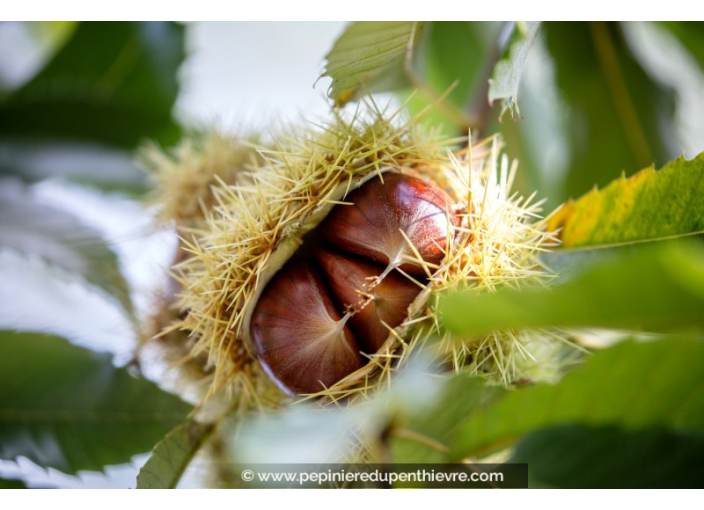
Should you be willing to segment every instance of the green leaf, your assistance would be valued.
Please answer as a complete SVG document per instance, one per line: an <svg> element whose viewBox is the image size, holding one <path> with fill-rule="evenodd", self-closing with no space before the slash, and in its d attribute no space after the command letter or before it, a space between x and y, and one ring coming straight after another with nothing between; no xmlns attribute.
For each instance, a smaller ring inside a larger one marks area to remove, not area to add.
<svg viewBox="0 0 704 510"><path fill-rule="evenodd" d="M524 197L537 192L538 199L546 200L543 210L551 211L563 202L561 177L566 170L568 150L565 129L562 123L563 111L555 101L559 97L557 86L554 82L554 69L546 47L544 34L541 30L537 36L528 58L520 88L520 122L498 119L491 123L487 131L489 133L499 132L505 142L505 153L513 160L518 160L519 166L513 189ZM534 70L530 80L526 79L529 70Z"/></svg>
<svg viewBox="0 0 704 510"><path fill-rule="evenodd" d="M166 435L154 448L150 457L139 473L137 480L137 489L167 489L176 487L185 470L197 452L209 438L214 428L213 424L200 424L191 420L179 425Z"/></svg>
<svg viewBox="0 0 704 510"><path fill-rule="evenodd" d="M433 405L424 411L413 416L395 420L391 435L391 454L394 463L443 463L448 461L449 443L453 429L461 420L480 408L499 398L506 391L501 388L487 386L483 379L462 374L451 375L444 384L442 392Z"/></svg>
<svg viewBox="0 0 704 510"><path fill-rule="evenodd" d="M329 76L333 81L327 94L340 106L360 97L368 92L382 92L395 90L408 85L408 81L404 71L406 52L409 43L415 44L424 23L420 22L359 21L351 23L337 40L332 49L326 56L327 64L323 76Z"/></svg>
<svg viewBox="0 0 704 510"><path fill-rule="evenodd" d="M3 24L0 28L3 32L3 50L7 50L5 54L12 53L12 57L8 61L5 55L3 59L4 64L0 72L0 101L6 97L11 91L15 90L31 79L52 56L55 52L59 50L71 35L79 22L75 21L11 21Z"/></svg>
<svg viewBox="0 0 704 510"><path fill-rule="evenodd" d="M17 479L10 479L0 478L0 490L13 489L26 489L28 488L24 481Z"/></svg>
<svg viewBox="0 0 704 510"><path fill-rule="evenodd" d="M531 434L519 441L510 463L528 463L532 485L568 488L698 488L702 486L701 462L704 457L704 436L696 434L677 433L666 429L651 429L635 431L628 431L618 427L588 427L581 424L548 428Z"/></svg>
<svg viewBox="0 0 704 510"><path fill-rule="evenodd" d="M133 378L126 369L114 367L107 356L76 347L58 337L40 334L2 331L0 338L0 458L11 460L23 455L42 467L53 467L67 473L75 473L79 470L101 470L104 466L129 462L132 456L149 451L172 427L183 421L191 407L175 396L164 392L148 380Z"/></svg>
<svg viewBox="0 0 704 510"><path fill-rule="evenodd" d="M564 125L570 140L570 165L564 184L564 198L580 196L595 185L603 186L624 172L628 175L654 164L659 166L676 156L677 151L668 146L668 134L674 132L674 98L672 92L654 81L644 70L627 45L619 24L608 22L545 22L542 27L546 35L547 46L555 61L557 82L567 109Z"/></svg>
<svg viewBox="0 0 704 510"><path fill-rule="evenodd" d="M670 338L664 340L642 343L629 341L597 353L585 366L566 375L559 384L533 387L510 393L496 403L479 410L458 426L451 448L451 458L456 459L478 456L507 447L526 434L557 425L578 424L596 427L617 426L627 431L637 431L656 427L681 432L704 433L704 341L684 338Z"/></svg>
<svg viewBox="0 0 704 510"><path fill-rule="evenodd" d="M120 303L130 318L134 319L134 311L130 296L128 285L120 270L118 259L99 233L83 224L72 214L38 202L22 185L6 184L0 191L0 247L13 249L29 257L38 257L60 268L68 273L77 275L106 292Z"/></svg>
<svg viewBox="0 0 704 510"><path fill-rule="evenodd" d="M16 139L89 142L131 148L147 136L165 143L175 142L179 131L171 119L171 111L178 92L177 71L184 57L184 27L178 24L161 22L83 22L77 27L69 40L39 74L0 103L0 136Z"/></svg>
<svg viewBox="0 0 704 510"><path fill-rule="evenodd" d="M658 427L681 431L704 432L704 369L704 341L684 338L671 338L664 340L643 343L629 341L597 353L585 366L566 375L560 383L554 386L537 386L510 393L496 403L478 411L458 426L452 447L452 458L457 459L485 454L508 446L525 434L556 425L579 424L594 426L617 426L629 431Z"/></svg>
<svg viewBox="0 0 704 510"><path fill-rule="evenodd" d="M548 228L554 231L561 229L560 236L563 248L589 248L663 239L700 233L704 231L704 153L688 162L682 157L669 163L657 172L651 167L628 178L622 177L612 182L602 190L595 189L575 201L570 201L549 217Z"/></svg>
<svg viewBox="0 0 704 510"><path fill-rule="evenodd" d="M455 335L479 335L502 329L552 326L621 328L650 330L679 329L704 325L704 251L701 246L678 243L662 243L610 257L564 283L550 288L503 289L491 294L479 294L469 291L442 296L438 305L444 327Z"/></svg>
<svg viewBox="0 0 704 510"><path fill-rule="evenodd" d="M677 38L682 45L689 51L691 55L698 63L704 71L704 22L700 21L665 21L660 23L671 31Z"/></svg>
<svg viewBox="0 0 704 510"><path fill-rule="evenodd" d="M510 110L512 118L520 115L518 104L518 93L521 75L530 50L537 35L541 22L537 21L520 21L517 22L505 51L492 72L488 94L490 104L497 100L502 100L502 111Z"/></svg>
<svg viewBox="0 0 704 510"><path fill-rule="evenodd" d="M374 443L388 429L391 422L397 420L413 420L428 412L435 405L443 391L445 379L437 376L438 368L432 359L418 352L395 374L392 384L367 401L358 401L354 405L322 407L316 404L304 402L289 408L266 414L262 413L231 424L232 453L235 463L315 463L344 462L359 442Z"/></svg>
<svg viewBox="0 0 704 510"><path fill-rule="evenodd" d="M481 109L489 107L485 100L476 105L471 103L478 93L476 91L486 86L486 68L490 63L500 27L499 23L463 21L434 21L426 22L416 47L413 65L414 71L433 93L429 94L422 89L411 96L406 106L413 117L425 110L423 121L442 130L448 136L466 135L466 128L457 116L464 112L468 112L475 117L481 116ZM445 96L445 105L456 109L456 113L451 113L438 102L440 96ZM405 92L400 94L402 100L406 101L410 94Z"/></svg>
<svg viewBox="0 0 704 510"><path fill-rule="evenodd" d="M89 144L57 144L42 140L0 141L0 176L6 175L30 183L52 178L97 188L106 192L119 192L125 194L138 196L143 194L150 188L146 173L135 165L133 152L127 150L115 149Z"/></svg>

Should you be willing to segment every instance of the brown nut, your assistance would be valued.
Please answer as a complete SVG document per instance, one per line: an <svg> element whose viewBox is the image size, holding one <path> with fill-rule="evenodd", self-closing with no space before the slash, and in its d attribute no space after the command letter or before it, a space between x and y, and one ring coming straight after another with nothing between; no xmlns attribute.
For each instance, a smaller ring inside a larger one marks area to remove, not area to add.
<svg viewBox="0 0 704 510"><path fill-rule="evenodd" d="M316 391L333 384L343 376L363 366L360 349L344 318L336 309L321 276L308 261L294 257L277 273L266 289L259 302L252 320L252 337L257 355L271 377L290 391L297 393L306 393Z"/></svg>
<svg viewBox="0 0 704 510"><path fill-rule="evenodd" d="M397 173L384 174L383 180L375 178L349 195L345 200L355 205L335 207L320 227L325 238L334 246L349 253L356 254L415 275L424 276L425 272L421 264L408 260L417 258L406 238L411 242L423 260L430 264L437 265L442 261L449 231L448 217L455 218L450 211L450 200L446 193L438 187L420 179Z"/></svg>
<svg viewBox="0 0 704 510"><path fill-rule="evenodd" d="M427 267L437 266L442 262L448 237L459 222L451 209L448 195L434 184L404 174L388 173L367 182L345 198L354 205L336 205L317 229L323 241L318 245L303 247L282 268L267 285L253 312L251 323L251 336L255 353L271 377L288 393L315 393L331 386L365 364L364 354L375 354L389 337L389 329L399 326L406 319L409 306L426 283Z"/></svg>

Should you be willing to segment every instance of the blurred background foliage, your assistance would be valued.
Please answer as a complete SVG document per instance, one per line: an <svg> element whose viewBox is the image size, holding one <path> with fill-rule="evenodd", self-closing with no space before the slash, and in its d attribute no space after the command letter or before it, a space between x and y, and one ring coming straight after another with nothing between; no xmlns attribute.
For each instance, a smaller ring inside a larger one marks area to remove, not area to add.
<svg viewBox="0 0 704 510"><path fill-rule="evenodd" d="M340 107L370 93L380 93L379 101L405 102L408 110L450 136L501 134L507 153L521 162L516 191L546 199L546 213L575 198L552 218L552 228L563 228L564 247L545 260L561 273L553 289L450 296L440 304L447 329L470 336L501 328L544 326L591 328L583 338L603 338L602 329L617 329L618 344L582 358L584 363L558 383L508 391L461 374L450 378L427 377L428 367L408 369L387 393L364 406L326 411L301 405L284 415L258 417L244 424L199 424L187 418L192 406L148 380L129 356L109 358L73 338L90 319L109 324L121 316L136 337L149 300L134 287L119 245L86 216L47 198L42 186L48 182L77 183L107 197L144 197L148 182L132 161L135 148L150 139L167 148L177 142L184 128L174 115L189 26L173 23L13 23L0 25L0 38L13 43L0 45L0 258L7 271L36 271L37 295L51 297L60 281L91 288L110 303L99 312L76 309L66 297L62 313L71 327L53 328L50 320L38 331L19 331L17 317L2 316L0 346L0 487L43 486L27 475L36 465L71 475L125 463L157 446L140 474L138 487L176 487L200 454L210 485L232 485L226 462L321 461L351 437L370 443L380 458L397 462L444 462L487 457L529 463L532 485L563 487L700 487L704 471L697 463L704 451L704 355L701 335L704 319L704 259L700 243L704 225L704 158L695 156L704 150L704 23L695 22L639 23L358 22L347 26L326 57L330 99ZM43 317L44 301L26 302L27 316ZM15 298L10 284L1 296L3 308ZM149 208L138 205L135 214L150 218ZM254 70L246 70L241 80L258 80Z"/></svg>
<svg viewBox="0 0 704 510"><path fill-rule="evenodd" d="M55 152L80 155L85 152L99 160L103 150L113 158L121 156L127 161L131 160L131 151L147 138L169 145L179 140L180 130L172 118L172 111L179 89L177 72L185 56L184 26L164 23L156 24L130 22L125 23L76 23L67 27L53 24L30 25L29 29L36 31L37 44L42 45L41 30L69 32L58 40L50 39L43 43L52 47L43 50L52 54L38 72L30 79L16 88L3 90L0 106L0 136L3 142L0 163L3 174L14 174L31 181L58 175L86 182L107 183L141 192L145 191L143 174L127 165L121 175L101 175L95 164L83 166L85 174L68 170L51 161Z"/></svg>
<svg viewBox="0 0 704 510"><path fill-rule="evenodd" d="M418 25L410 59L407 44L414 23L393 22L387 26L361 24L343 37L357 37L359 54L339 52L342 62L332 61L326 72L335 78L331 92L339 104L369 91L397 90L403 98L404 86L415 92L409 104L411 112L418 113L446 94L446 99L433 109L428 120L450 134L465 134L468 127L479 137L501 132L509 154L520 159L523 176L521 192L527 195L537 190L554 207L597 186L603 186L623 173L628 176L649 165L660 167L686 150L689 158L701 152L701 145L686 146L674 107L687 108L686 73L700 74L704 64L701 58L701 28L696 22L633 25L613 22L565 22L543 23L531 31L531 25L476 22L429 22ZM373 57L365 58L366 45L375 38L396 47L396 53L386 50L383 68L379 70ZM680 77L662 64L662 60L686 59ZM504 114L503 107L492 107L486 98L508 102L511 115ZM388 39L390 29L396 31L396 39ZM398 75L394 81L388 78L389 72Z"/></svg>

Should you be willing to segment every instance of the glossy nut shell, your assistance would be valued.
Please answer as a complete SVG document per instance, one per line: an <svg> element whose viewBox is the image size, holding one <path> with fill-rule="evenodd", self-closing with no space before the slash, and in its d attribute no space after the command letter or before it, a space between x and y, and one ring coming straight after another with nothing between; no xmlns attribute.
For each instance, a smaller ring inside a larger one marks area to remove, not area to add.
<svg viewBox="0 0 704 510"><path fill-rule="evenodd" d="M366 364L366 356L377 352L388 338L391 329L401 325L408 316L408 309L427 282L428 271L442 263L449 236L458 222L446 193L434 184L401 173L385 173L382 179L376 176L348 195L344 200L354 205L336 205L317 229L312 241L307 241L274 276L261 294L251 317L250 333L255 353L265 369L281 388L292 394L316 393L330 387Z"/></svg>

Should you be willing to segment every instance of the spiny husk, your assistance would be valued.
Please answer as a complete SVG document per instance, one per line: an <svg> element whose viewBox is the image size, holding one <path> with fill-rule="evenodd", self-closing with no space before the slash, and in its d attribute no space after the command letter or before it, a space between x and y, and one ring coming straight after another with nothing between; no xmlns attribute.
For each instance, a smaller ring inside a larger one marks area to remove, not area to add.
<svg viewBox="0 0 704 510"><path fill-rule="evenodd" d="M157 219L163 222L173 221L181 229L195 227L204 217L204 212L211 209L214 204L212 187L220 182L233 184L246 177L246 169L259 159L259 153L256 145L260 137L254 133L238 136L225 134L215 129L192 134L183 138L179 145L167 152L152 144L147 145L141 149L138 155L139 164L146 170L154 185L151 202L158 206Z"/></svg>
<svg viewBox="0 0 704 510"><path fill-rule="evenodd" d="M269 280L301 244L303 235L315 227L350 191L370 177L389 171L409 173L438 183L453 199L462 224L448 235L445 260L441 267L426 267L430 282L410 307L407 320L392 331L381 351L369 356L369 364L315 396L320 403L355 396L363 398L389 381L393 371L403 364L412 350L429 345L448 361L453 370L468 369L497 384L514 384L531 371L531 378L550 376L539 372L540 361L533 353L555 344L553 333L536 330L496 332L484 338L451 339L441 335L432 299L441 290L468 287L488 293L504 285L544 284L550 276L536 256L557 242L542 226L539 204L509 193L516 169L500 152L499 142L493 138L454 153L451 148L459 140L443 140L412 122L402 122L373 108L347 121L338 114L329 124L299 128L276 140L271 148L260 148L250 167L249 177L233 184L217 176L218 185L212 188L214 205L205 209L204 220L188 230L192 234L182 240L190 257L175 266L175 275L183 288L179 303L185 317L172 328L187 330L193 342L191 357L204 356L213 371L212 392L224 387L242 407L277 405L288 399L267 376L253 354L248 339L248 321L257 299Z"/></svg>
<svg viewBox="0 0 704 510"><path fill-rule="evenodd" d="M181 237L175 251L172 264L177 265L189 255L184 249L186 239L191 240L195 230L204 226L206 212L214 206L213 187L222 183L234 184L248 179L252 166L259 162L260 135L253 132L244 132L238 135L226 134L215 129L189 133L175 148L164 150L152 143L143 146L138 153L137 162L147 173L153 184L153 190L147 199L156 209L156 219L161 226L172 225ZM176 295L182 291L181 283L172 278L164 288L157 289L153 297L154 311L141 326L138 358L148 360L148 366L159 366L166 373L159 376L168 381L168 387L190 402L202 402L212 386L212 369L205 355L192 355L194 340L187 331L172 327L181 321L187 312L175 304ZM217 407L218 403L210 400L210 408Z"/></svg>

